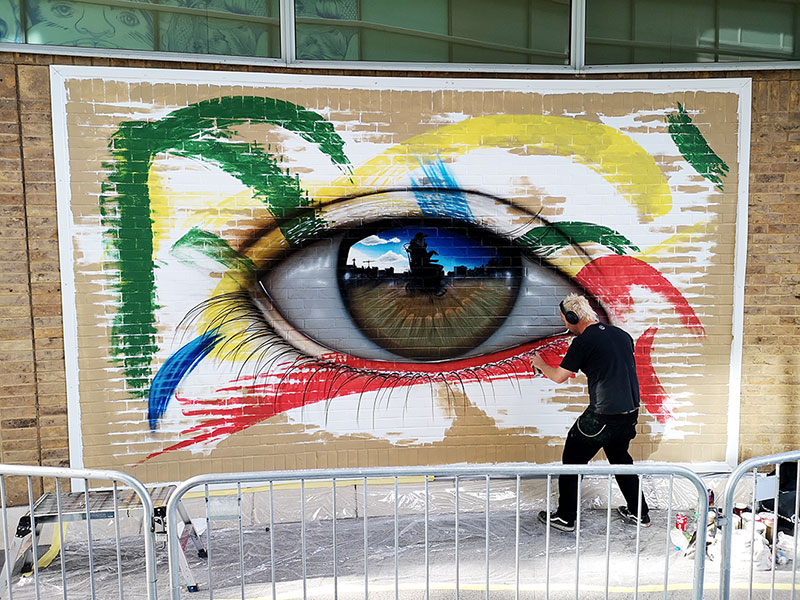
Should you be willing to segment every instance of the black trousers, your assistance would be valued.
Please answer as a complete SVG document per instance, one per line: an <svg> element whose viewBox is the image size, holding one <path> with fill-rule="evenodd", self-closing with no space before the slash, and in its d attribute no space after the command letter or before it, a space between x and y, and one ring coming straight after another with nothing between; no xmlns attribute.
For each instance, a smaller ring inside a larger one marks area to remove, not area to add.
<svg viewBox="0 0 800 600"><path fill-rule="evenodd" d="M562 464L587 464L603 448L610 464L633 464L633 460L628 451L630 442L636 435L635 427L638 420L638 411L621 415L601 415L587 410L575 421L566 439L562 456ZM559 480L559 498L557 515L569 521L574 521L577 513L577 475L560 475ZM616 475L617 482L631 513L637 514L637 497L639 493L639 481L636 475ZM642 494L641 516L648 515L649 509Z"/></svg>

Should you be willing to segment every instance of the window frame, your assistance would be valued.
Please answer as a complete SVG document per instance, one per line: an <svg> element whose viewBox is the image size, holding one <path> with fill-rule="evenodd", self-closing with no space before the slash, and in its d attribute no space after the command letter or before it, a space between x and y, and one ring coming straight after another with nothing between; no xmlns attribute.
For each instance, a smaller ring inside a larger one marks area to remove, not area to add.
<svg viewBox="0 0 800 600"><path fill-rule="evenodd" d="M586 41L586 0L571 0L570 21L569 64L561 65L530 64L362 61L300 60L296 55L296 24L293 0L279 0L279 18L281 58L271 58L156 51L92 48L10 42L0 42L0 52L79 56L113 59L143 60L274 67L297 69L363 71L377 71L463 73L580 74L666 72L744 71L800 69L800 60L770 61L667 63L634 63L603 65L587 65L585 61ZM83 0L95 4L103 4L102 0Z"/></svg>

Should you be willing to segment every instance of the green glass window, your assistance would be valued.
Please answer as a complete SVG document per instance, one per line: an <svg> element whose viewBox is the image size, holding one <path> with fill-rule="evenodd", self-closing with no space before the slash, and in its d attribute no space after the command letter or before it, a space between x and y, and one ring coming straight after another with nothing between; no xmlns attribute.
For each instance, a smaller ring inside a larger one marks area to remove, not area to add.
<svg viewBox="0 0 800 600"><path fill-rule="evenodd" d="M800 56L797 39L800 28L800 4L795 0L655 0L588 0L586 4L586 64L641 64L766 61L797 60Z"/></svg>
<svg viewBox="0 0 800 600"><path fill-rule="evenodd" d="M0 42L15 42L17 43L24 42L24 33L20 24L20 0L0 0Z"/></svg>
<svg viewBox="0 0 800 600"><path fill-rule="evenodd" d="M165 10L158 13L158 50L207 54L280 58L280 45L278 0L160 0L161 6L196 9L201 8L199 12L169 12Z"/></svg>
<svg viewBox="0 0 800 600"><path fill-rule="evenodd" d="M84 2L69 0L0 0L0 41L78 47L166 51L258 57L280 57L278 0L111 0Z"/></svg>
<svg viewBox="0 0 800 600"><path fill-rule="evenodd" d="M570 0L405 0L401 3L384 0L295 0L297 59L325 60L537 64L569 65Z"/></svg>

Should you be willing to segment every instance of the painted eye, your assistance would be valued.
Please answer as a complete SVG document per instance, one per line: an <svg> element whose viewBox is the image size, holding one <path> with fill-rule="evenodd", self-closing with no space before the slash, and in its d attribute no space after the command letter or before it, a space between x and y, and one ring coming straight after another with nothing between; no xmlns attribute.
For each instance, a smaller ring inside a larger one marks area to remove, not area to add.
<svg viewBox="0 0 800 600"><path fill-rule="evenodd" d="M51 10L56 16L61 17L69 17L73 15L74 11L73 7L68 4L63 3L53 5Z"/></svg>
<svg viewBox="0 0 800 600"><path fill-rule="evenodd" d="M128 11L123 11L118 17L119 21L123 24L130 27L134 27L139 25L140 21L138 17L133 13Z"/></svg>
<svg viewBox="0 0 800 600"><path fill-rule="evenodd" d="M315 240L282 259L280 263L257 276L258 286L281 316L298 332L330 350L370 360L422 363L482 356L559 334L565 330L558 311L558 302L569 293L586 293L566 276L516 242L478 225L453 218L403 218L381 220Z"/></svg>

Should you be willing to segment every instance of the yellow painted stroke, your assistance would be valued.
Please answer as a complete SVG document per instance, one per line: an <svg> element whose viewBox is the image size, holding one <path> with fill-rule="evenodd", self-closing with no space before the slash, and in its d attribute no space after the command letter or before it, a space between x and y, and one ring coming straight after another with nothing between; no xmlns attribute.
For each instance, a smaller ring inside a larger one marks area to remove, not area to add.
<svg viewBox="0 0 800 600"><path fill-rule="evenodd" d="M678 233L664 240L657 245L651 247L637 255L637 258L649 263L655 261L662 256L674 254L677 247L691 242L693 237L704 235L717 228L715 226L704 221L680 230Z"/></svg>
<svg viewBox="0 0 800 600"><path fill-rule="evenodd" d="M238 300L227 301L220 300L211 303L205 307L200 318L197 323L198 332L207 331L213 329L232 345L218 345L211 351L211 356L219 360L236 360L242 352L250 354L259 344L246 343L242 346L237 345L247 341L246 323L241 319L230 319L230 311L238 307ZM253 285L253 274L249 271L233 269L229 269L222 278L210 298L223 298L226 294L238 292Z"/></svg>
<svg viewBox="0 0 800 600"><path fill-rule="evenodd" d="M446 160L483 148L502 148L523 150L529 154L567 156L600 174L636 207L642 221L648 221L668 213L672 206L672 198L666 178L651 155L629 137L611 127L595 122L565 117L530 115L494 115L474 118L413 137L392 147L356 168L352 175L343 176L330 184L313 190L311 195L324 204L340 197L395 184L410 172L418 168L421 161Z"/></svg>
<svg viewBox="0 0 800 600"><path fill-rule="evenodd" d="M247 188L231 195L222 195L218 187L210 186L205 188L198 186L191 190L181 190L168 184L167 172L170 167L165 161L154 161L150 169L148 181L151 215L153 222L153 255L157 256L162 244L177 227L184 233L195 227L223 236L233 221L239 229L246 229L248 222L260 219L262 223L267 212L261 199L254 196L252 189ZM210 177L207 172L198 172L198 177Z"/></svg>

